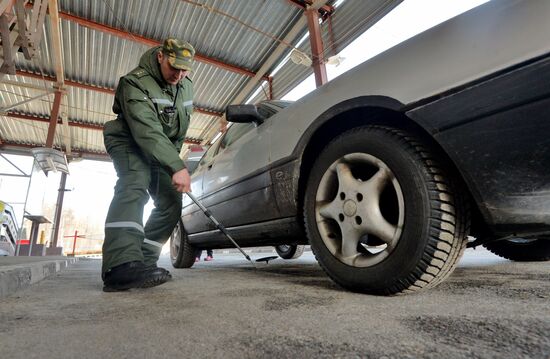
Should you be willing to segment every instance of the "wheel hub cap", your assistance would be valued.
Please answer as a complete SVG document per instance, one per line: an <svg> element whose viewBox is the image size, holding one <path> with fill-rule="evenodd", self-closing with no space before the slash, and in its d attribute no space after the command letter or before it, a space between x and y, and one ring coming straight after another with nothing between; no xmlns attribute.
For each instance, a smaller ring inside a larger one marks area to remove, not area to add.
<svg viewBox="0 0 550 359"><path fill-rule="evenodd" d="M346 216L351 217L355 215L357 211L357 204L352 200L346 200L343 205L343 211Z"/></svg>
<svg viewBox="0 0 550 359"><path fill-rule="evenodd" d="M367 267L375 265L383 261L395 249L400 237L404 223L404 203L403 196L399 183L387 165L379 159L369 154L363 153L350 153L333 162L322 177L319 183L316 195L316 216L317 228L326 247L336 258L345 264L356 267Z"/></svg>

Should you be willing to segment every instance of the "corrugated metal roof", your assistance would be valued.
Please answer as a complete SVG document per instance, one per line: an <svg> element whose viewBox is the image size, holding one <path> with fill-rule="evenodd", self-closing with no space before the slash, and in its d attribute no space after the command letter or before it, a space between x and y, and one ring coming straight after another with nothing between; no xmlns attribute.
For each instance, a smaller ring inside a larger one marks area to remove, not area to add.
<svg viewBox="0 0 550 359"><path fill-rule="evenodd" d="M137 65L140 57L150 46L143 43L143 38L158 42L169 36L184 38L195 46L198 54L208 61L196 62L195 70L191 75L195 88L195 109L187 136L192 142L200 141L217 126L219 117L211 113L221 113L242 91L250 80L250 74L258 71L292 28L302 17L304 11L287 0L258 1L254 0L130 0L126 1L100 0L58 0L66 93L60 111L61 118L68 120L71 148L87 153L105 153L101 129L103 123L115 117L112 112L113 92L120 78ZM327 57L332 55L332 48L342 49L402 0L345 0L332 15L332 34L327 20L321 26ZM12 84L0 83L0 109L44 93L34 87L52 87L55 76L50 19L47 15L37 56L31 61L25 60L21 53L17 55L16 66L19 71L45 76L47 81L22 75L4 76L2 80L22 83L25 87ZM0 124L2 148L11 143L25 145L44 146L49 123L25 119L1 116ZM274 98L281 98L300 82L312 73L312 69L288 61L273 78ZM54 95L49 95L9 110L26 116L49 119ZM63 126L58 126L53 146L63 147L65 143ZM111 28L107 32L82 25L76 17ZM290 51L289 47L263 76L268 74ZM298 48L310 55L309 40ZM103 92L71 85L80 84L102 89ZM307 33L307 26L303 27L302 34ZM292 46L302 37L298 35ZM261 92L257 99L266 97ZM212 62L227 63L221 66ZM237 67L243 71L233 71Z"/></svg>
<svg viewBox="0 0 550 359"><path fill-rule="evenodd" d="M3 118L0 122L0 128L2 132L3 140L19 144L30 145L37 145L46 142L46 138L48 129L48 123L37 122L13 118L9 117L10 118Z"/></svg>

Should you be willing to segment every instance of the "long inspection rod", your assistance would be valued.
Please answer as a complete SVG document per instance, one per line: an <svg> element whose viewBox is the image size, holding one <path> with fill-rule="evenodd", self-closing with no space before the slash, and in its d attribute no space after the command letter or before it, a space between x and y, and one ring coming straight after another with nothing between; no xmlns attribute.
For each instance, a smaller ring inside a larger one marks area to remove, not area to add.
<svg viewBox="0 0 550 359"><path fill-rule="evenodd" d="M189 197L217 227L234 245L243 255L247 260L251 262L254 267L256 267L254 263L251 259L242 249L231 236L227 231L223 225L213 217L210 211L190 192L185 192Z"/></svg>

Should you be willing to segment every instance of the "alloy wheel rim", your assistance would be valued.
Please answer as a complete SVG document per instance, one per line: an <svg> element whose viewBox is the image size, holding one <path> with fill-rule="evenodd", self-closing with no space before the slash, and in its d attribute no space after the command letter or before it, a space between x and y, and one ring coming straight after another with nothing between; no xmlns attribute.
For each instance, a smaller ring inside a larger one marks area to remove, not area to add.
<svg viewBox="0 0 550 359"><path fill-rule="evenodd" d="M171 249L171 254L172 258L173 258L177 257L181 244L181 229L179 224L177 224L172 234L170 249Z"/></svg>
<svg viewBox="0 0 550 359"><path fill-rule="evenodd" d="M380 263L395 249L403 231L405 205L401 187L394 174L384 162L376 157L365 153L351 153L340 158L331 164L322 177L316 192L315 207L315 213L317 228L325 245L332 255L345 264L356 267L368 267Z"/></svg>

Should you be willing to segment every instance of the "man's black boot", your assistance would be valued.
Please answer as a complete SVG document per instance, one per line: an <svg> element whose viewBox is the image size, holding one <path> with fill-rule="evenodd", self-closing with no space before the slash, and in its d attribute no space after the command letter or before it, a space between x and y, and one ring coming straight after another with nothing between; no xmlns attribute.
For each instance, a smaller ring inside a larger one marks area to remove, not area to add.
<svg viewBox="0 0 550 359"><path fill-rule="evenodd" d="M104 275L104 286L103 290L106 292L122 291L134 288L147 288L156 286L164 283L170 279L171 277L168 272L157 267L153 268L145 266L143 262L137 261L133 261L116 266L107 271Z"/></svg>
<svg viewBox="0 0 550 359"><path fill-rule="evenodd" d="M146 267L149 269L156 269L164 273L168 276L169 279L173 278L172 277L171 273L166 269L161 267L158 267L156 263L155 264L149 265Z"/></svg>

